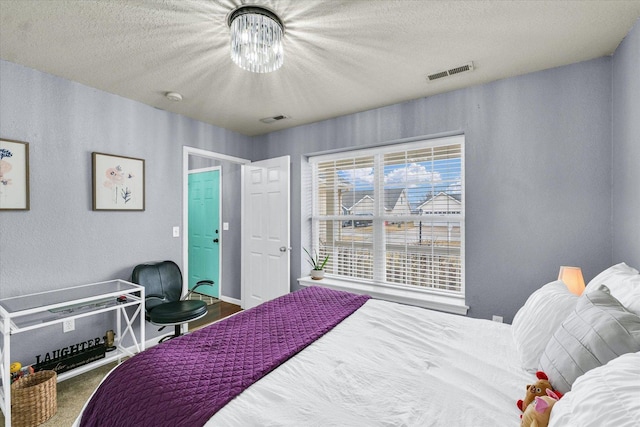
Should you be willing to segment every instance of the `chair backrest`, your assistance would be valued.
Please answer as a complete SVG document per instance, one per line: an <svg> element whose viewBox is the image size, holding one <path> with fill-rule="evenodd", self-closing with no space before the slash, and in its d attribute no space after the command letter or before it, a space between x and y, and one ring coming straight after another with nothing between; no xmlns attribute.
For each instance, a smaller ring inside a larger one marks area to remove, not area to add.
<svg viewBox="0 0 640 427"><path fill-rule="evenodd" d="M147 311L159 304L174 301L180 300L182 292L182 275L180 269L177 264L172 261L162 261L160 262L153 262L137 265L132 272L132 282L141 285L145 287L146 307Z"/></svg>

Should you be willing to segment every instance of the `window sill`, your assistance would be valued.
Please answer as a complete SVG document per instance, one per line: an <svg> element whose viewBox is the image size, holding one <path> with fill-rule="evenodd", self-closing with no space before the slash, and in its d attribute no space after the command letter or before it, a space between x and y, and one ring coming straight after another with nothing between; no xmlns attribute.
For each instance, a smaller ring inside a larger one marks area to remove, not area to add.
<svg viewBox="0 0 640 427"><path fill-rule="evenodd" d="M426 291L418 291L400 287L384 286L361 282L351 281L326 277L320 280L314 280L309 276L297 278L299 284L306 287L315 285L360 294L366 294L378 299L416 306L461 315L466 315L469 307L465 303L464 297L455 296L433 293Z"/></svg>

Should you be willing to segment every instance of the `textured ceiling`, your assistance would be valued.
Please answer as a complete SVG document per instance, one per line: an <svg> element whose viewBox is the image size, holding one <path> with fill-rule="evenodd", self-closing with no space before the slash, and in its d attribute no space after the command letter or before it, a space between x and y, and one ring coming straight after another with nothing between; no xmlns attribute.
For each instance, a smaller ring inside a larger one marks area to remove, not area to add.
<svg viewBox="0 0 640 427"><path fill-rule="evenodd" d="M265 5L278 13L285 25L285 58L283 68L270 74L255 74L239 69L229 58L229 32L225 16L244 1L236 0L211 1L205 0L83 0L0 0L0 58L241 133L255 135L457 89L612 54L640 15L640 1L444 1L376 0L317 1L309 0L258 0L248 3ZM473 60L475 71L427 83L426 75L463 64ZM258 119L283 114L292 118L271 124L264 124ZM168 91L182 93L183 102L171 102L163 96Z"/></svg>

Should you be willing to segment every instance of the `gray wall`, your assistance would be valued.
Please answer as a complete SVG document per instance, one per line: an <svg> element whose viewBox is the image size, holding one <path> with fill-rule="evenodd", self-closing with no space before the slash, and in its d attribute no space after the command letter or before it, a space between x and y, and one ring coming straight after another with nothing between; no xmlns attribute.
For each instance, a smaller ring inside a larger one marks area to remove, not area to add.
<svg viewBox="0 0 640 427"><path fill-rule="evenodd" d="M250 160L252 143L248 137L145 105L9 62L0 61L0 137L30 142L31 211L1 211L0 216L0 298L117 278L129 279L133 265L148 260L172 259L181 264L182 258L181 239L172 237L172 226L182 226L182 145L188 145ZM146 210L142 212L92 212L91 169L91 155L93 151L103 152L146 159ZM54 343L50 344L45 336L42 342L43 349L59 348L61 335L53 335ZM238 279L237 290L230 286L224 287L233 298L240 298L240 284ZM75 342L74 333L63 335L67 344ZM223 259L232 260L239 258L223 254ZM156 334L156 327L147 331L152 336ZM38 340L37 333L28 339ZM26 335L22 341L28 345Z"/></svg>
<svg viewBox="0 0 640 427"><path fill-rule="evenodd" d="M614 55L613 66L613 145L612 177L613 181L613 262L625 262L639 269L640 264L640 71L640 20L621 44Z"/></svg>
<svg viewBox="0 0 640 427"><path fill-rule="evenodd" d="M493 314L503 315L508 322L531 293L543 284L556 279L560 265L582 266L586 281L611 264L611 182L610 171L611 147L611 58L603 58L586 62L498 81L493 83L373 110L269 134L261 138L264 158L288 154L292 155L292 288L298 288L295 278L300 277L300 242L309 237L301 234L301 166L306 154L330 150L352 148L419 136L429 136L462 131L466 136L466 297L470 316L488 318Z"/></svg>

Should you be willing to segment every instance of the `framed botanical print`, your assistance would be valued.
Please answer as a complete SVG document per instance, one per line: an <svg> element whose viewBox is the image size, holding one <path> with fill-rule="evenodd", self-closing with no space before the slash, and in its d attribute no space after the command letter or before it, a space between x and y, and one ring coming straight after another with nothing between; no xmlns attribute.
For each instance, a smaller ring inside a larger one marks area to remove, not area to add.
<svg viewBox="0 0 640 427"><path fill-rule="evenodd" d="M143 159L93 152L92 157L93 203L93 210L107 210L118 211L122 210L145 211L145 163Z"/></svg>
<svg viewBox="0 0 640 427"><path fill-rule="evenodd" d="M29 182L29 143L5 139L0 139L0 210L30 210Z"/></svg>

